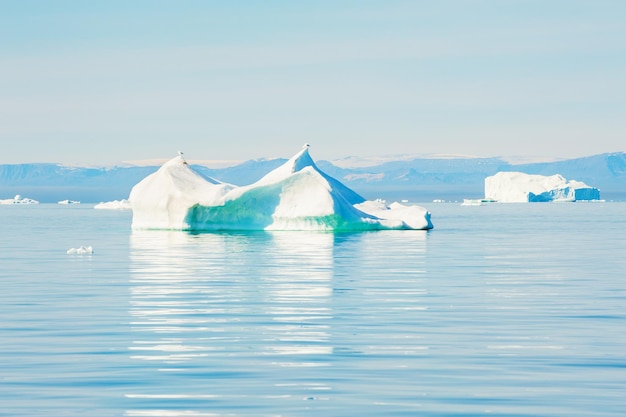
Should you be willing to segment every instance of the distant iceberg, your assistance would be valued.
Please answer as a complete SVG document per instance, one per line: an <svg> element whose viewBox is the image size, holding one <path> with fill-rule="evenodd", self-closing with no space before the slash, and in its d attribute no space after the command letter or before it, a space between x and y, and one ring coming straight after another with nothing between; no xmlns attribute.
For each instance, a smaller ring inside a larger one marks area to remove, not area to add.
<svg viewBox="0 0 626 417"><path fill-rule="evenodd" d="M232 230L316 230L327 231L395 229L432 229L430 214L424 207L395 203L388 205L382 201L368 201L345 185L321 171L310 157L309 146L305 145L297 154L253 184L240 187L201 175L190 167L181 155L167 162L156 172L146 177L132 188L129 198L133 212L132 229L167 229L201 231Z"/></svg>
<svg viewBox="0 0 626 417"><path fill-rule="evenodd" d="M0 199L0 204L37 204L40 202L39 201L32 199L23 197L19 194L14 197L15 198L9 199Z"/></svg>
<svg viewBox="0 0 626 417"><path fill-rule="evenodd" d="M550 176L534 175L518 172L500 172L485 179L485 197L500 202L539 202L562 201L583 201L600 200L600 193L597 188L591 187L582 182L573 180L568 181L562 176L558 174Z"/></svg>
<svg viewBox="0 0 626 417"><path fill-rule="evenodd" d="M121 210L126 210L131 209L130 201L126 199L116 200L105 202L101 202L95 205L93 209L98 209Z"/></svg>

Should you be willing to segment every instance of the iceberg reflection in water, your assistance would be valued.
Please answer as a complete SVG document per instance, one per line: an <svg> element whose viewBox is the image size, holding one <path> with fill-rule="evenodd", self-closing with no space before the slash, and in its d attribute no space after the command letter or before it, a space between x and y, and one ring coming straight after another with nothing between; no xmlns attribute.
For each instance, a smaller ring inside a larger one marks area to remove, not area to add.
<svg viewBox="0 0 626 417"><path fill-rule="evenodd" d="M142 409L141 400L147 400L152 408L157 398L174 415L195 415L175 412L177 399L185 398L188 413L190 397L198 401L196 411L219 408L238 415L251 407L259 413L280 410L303 410L311 406L301 400L327 400L337 408L339 397L332 395L341 392L342 401L352 401L360 391L358 373L377 371L389 372L388 361L371 362L368 369L360 369L359 363L345 364L346 355L379 355L383 358L417 353L422 350L409 335L388 329L382 341L378 332L368 330L368 315L402 315L407 311L420 309L416 302L426 291L419 288L406 292L406 285L389 282L385 287L371 286L355 298L352 288L354 261L367 267L369 255L377 250L376 244L395 239L402 262L385 266L414 285L424 271L414 266L422 264L427 232L386 232L337 234L320 232L272 232L192 234L168 231L134 231L131 236L131 293L130 312L135 339L130 348L132 359L155 369L155 383L140 392L128 392L127 398L138 404L128 415L161 415L162 409ZM364 313L362 303L372 301ZM359 343L354 343L355 332L359 333ZM372 264L372 273L382 267Z"/></svg>

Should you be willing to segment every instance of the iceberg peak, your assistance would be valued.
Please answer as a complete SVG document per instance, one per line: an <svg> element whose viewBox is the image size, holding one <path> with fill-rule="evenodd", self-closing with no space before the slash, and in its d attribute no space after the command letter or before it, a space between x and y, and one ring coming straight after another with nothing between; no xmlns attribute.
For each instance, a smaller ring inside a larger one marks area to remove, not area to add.
<svg viewBox="0 0 626 417"><path fill-rule="evenodd" d="M287 178L293 174L309 167L315 171L320 172L310 155L309 150L310 146L308 143L303 146L301 150L289 159L289 160L279 167L267 174L258 181L257 184L269 184L279 182Z"/></svg>
<svg viewBox="0 0 626 417"><path fill-rule="evenodd" d="M186 211L195 204L212 205L219 204L226 193L235 187L231 184L223 183L213 178L205 176L193 170L179 151L179 155L166 162L155 172L145 178L133 187L129 196L130 205L133 211L133 228L140 228L179 229L186 228L185 221Z"/></svg>
<svg viewBox="0 0 626 417"><path fill-rule="evenodd" d="M300 152L299 152L290 159L290 161L293 161L292 172L296 172L310 166L319 171L313 160L310 155L309 151L310 145L307 143L305 143L302 148Z"/></svg>

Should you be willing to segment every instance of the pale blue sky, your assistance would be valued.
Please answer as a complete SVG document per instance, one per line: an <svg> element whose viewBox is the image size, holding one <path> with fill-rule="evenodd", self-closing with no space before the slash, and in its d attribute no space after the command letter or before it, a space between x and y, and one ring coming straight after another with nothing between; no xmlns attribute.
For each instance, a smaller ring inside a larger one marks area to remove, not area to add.
<svg viewBox="0 0 626 417"><path fill-rule="evenodd" d="M618 0L298 1L0 1L0 163L43 162L114 164L124 161L175 156L179 148L191 159L247 159L263 157L289 157L308 141L314 159L425 153L438 153L483 156L525 156L572 157L626 150L626 1Z"/></svg>

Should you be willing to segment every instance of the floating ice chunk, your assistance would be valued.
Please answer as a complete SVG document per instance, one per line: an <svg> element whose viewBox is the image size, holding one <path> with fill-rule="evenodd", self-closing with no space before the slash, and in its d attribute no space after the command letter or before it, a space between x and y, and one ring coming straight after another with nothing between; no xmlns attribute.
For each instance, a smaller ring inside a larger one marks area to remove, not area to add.
<svg viewBox="0 0 626 417"><path fill-rule="evenodd" d="M383 228L394 229L430 229L433 227L430 219L431 215L425 208L415 205L406 205L396 202L392 203L388 205L384 200L377 200L373 201L367 201L355 205L354 207L374 217Z"/></svg>
<svg viewBox="0 0 626 417"><path fill-rule="evenodd" d="M74 255L90 255L94 253L92 246L81 246L77 248L71 248L67 250L67 254Z"/></svg>

